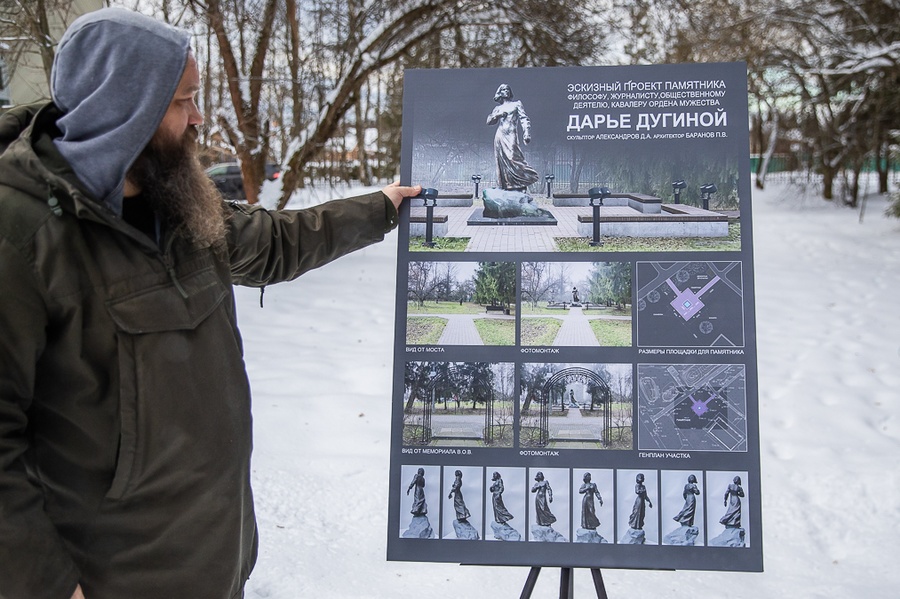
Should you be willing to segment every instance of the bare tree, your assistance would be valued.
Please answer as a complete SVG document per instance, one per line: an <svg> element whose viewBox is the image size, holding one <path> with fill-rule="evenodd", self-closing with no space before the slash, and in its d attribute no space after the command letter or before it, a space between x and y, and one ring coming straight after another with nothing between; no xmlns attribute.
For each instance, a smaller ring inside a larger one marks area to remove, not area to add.
<svg viewBox="0 0 900 599"><path fill-rule="evenodd" d="M438 279L437 272L436 263L432 262L421 262L415 261L409 263L408 292L409 298L415 300L419 306L422 306L426 300L434 297L436 291L442 283L442 279Z"/></svg>
<svg viewBox="0 0 900 599"><path fill-rule="evenodd" d="M900 21L896 18L898 7L896 0L798 0L788 3L772 0L703 0L692 2L681 0L675 4L682 15L673 20L678 24L669 42L669 59L683 61L744 60L748 63L750 90L761 109L757 117L758 146L769 156L774 152L782 132L786 132L783 106L796 113L794 135L799 138L799 151L812 153L808 166L822 174L822 194L827 200L836 197L835 183L841 173L849 173L844 191L844 202L855 207L859 192L859 173L865 161L880 159L896 133L896 127L887 125L900 119L900 100L894 90L900 81ZM657 0L654 8L659 11L672 10L673 4ZM758 185L764 182L765 170L757 180ZM768 139L763 140L763 129L768 129Z"/></svg>
<svg viewBox="0 0 900 599"><path fill-rule="evenodd" d="M263 75L269 52L278 0L261 0L262 6L252 6L257 3L229 2L227 8L221 0L189 0L192 9L196 15L201 17L215 36L222 61L222 65L226 78L228 93L236 120L235 125L221 113L216 122L225 132L241 163L243 186L248 202L256 204L260 187L265 177L265 167L269 154L268 121L261 118L260 105L263 89Z"/></svg>
<svg viewBox="0 0 900 599"><path fill-rule="evenodd" d="M536 307L538 302L546 299L554 283L549 276L550 264L543 262L522 262L521 293L523 299L527 299L530 303L532 308Z"/></svg>

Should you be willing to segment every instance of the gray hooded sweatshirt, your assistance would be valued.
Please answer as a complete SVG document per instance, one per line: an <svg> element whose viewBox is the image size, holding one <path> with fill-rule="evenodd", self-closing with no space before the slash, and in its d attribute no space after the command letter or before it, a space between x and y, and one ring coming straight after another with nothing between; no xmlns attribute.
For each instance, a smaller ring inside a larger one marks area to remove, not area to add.
<svg viewBox="0 0 900 599"><path fill-rule="evenodd" d="M75 21L60 40L51 75L51 91L54 102L64 114L56 123L63 134L53 142L69 163L88 193L121 216L125 175L139 154L151 139L163 118L180 81L190 50L190 34L139 13L120 8L107 8L86 14ZM100 66L86 70L85 64Z"/></svg>

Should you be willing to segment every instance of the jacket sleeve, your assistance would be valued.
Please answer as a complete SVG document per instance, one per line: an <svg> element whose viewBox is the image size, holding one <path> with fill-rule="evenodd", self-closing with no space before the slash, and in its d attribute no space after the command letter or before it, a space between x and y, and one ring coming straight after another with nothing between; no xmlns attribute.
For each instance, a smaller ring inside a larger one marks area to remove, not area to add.
<svg viewBox="0 0 900 599"><path fill-rule="evenodd" d="M382 240L385 234L396 226L398 219L393 204L382 192L377 192L346 199L332 201L302 210L269 211L262 208L233 204L228 223L229 231L227 240L234 283L249 286L260 286L294 279L303 273L323 265L343 255Z"/></svg>
<svg viewBox="0 0 900 599"><path fill-rule="evenodd" d="M37 364L45 344L46 308L37 280L28 261L19 249L6 239L0 237L0 363L0 596L4 599L70 599L81 575L56 529L45 512L42 492L26 469L26 457L31 450L28 429L28 411L33 399Z"/></svg>

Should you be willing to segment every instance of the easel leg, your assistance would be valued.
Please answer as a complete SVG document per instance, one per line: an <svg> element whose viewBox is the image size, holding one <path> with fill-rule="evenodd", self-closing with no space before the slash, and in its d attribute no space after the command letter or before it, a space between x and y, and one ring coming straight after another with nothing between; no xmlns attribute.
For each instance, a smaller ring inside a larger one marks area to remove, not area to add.
<svg viewBox="0 0 900 599"><path fill-rule="evenodd" d="M596 568L591 568L591 573L595 588L598 599L608 599L608 597L603 580L602 575L600 570Z"/></svg>
<svg viewBox="0 0 900 599"><path fill-rule="evenodd" d="M574 583L573 568L562 567L560 575L560 584L559 599L574 599ZM532 567L526 580L526 582L519 599L530 599L540 573L541 567ZM598 568L592 568L590 569L596 593L597 599L609 599L604 583L601 572Z"/></svg>
<svg viewBox="0 0 900 599"><path fill-rule="evenodd" d="M574 599L574 585L573 568L562 567L560 575L560 584L559 599Z"/></svg>
<svg viewBox="0 0 900 599"><path fill-rule="evenodd" d="M519 599L530 599L532 593L541 570L541 567L532 567L527 578Z"/></svg>

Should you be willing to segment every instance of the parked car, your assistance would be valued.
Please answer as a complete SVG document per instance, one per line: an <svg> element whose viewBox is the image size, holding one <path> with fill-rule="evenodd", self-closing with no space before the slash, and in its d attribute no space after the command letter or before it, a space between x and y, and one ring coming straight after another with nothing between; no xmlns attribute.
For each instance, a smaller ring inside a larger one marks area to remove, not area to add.
<svg viewBox="0 0 900 599"><path fill-rule="evenodd" d="M214 164L206 170L207 175L210 177L224 198L231 200L246 200L246 195L244 192L240 166L237 162ZM280 175L280 168L277 164L271 163L267 163L265 169L265 175L267 180L276 180Z"/></svg>

